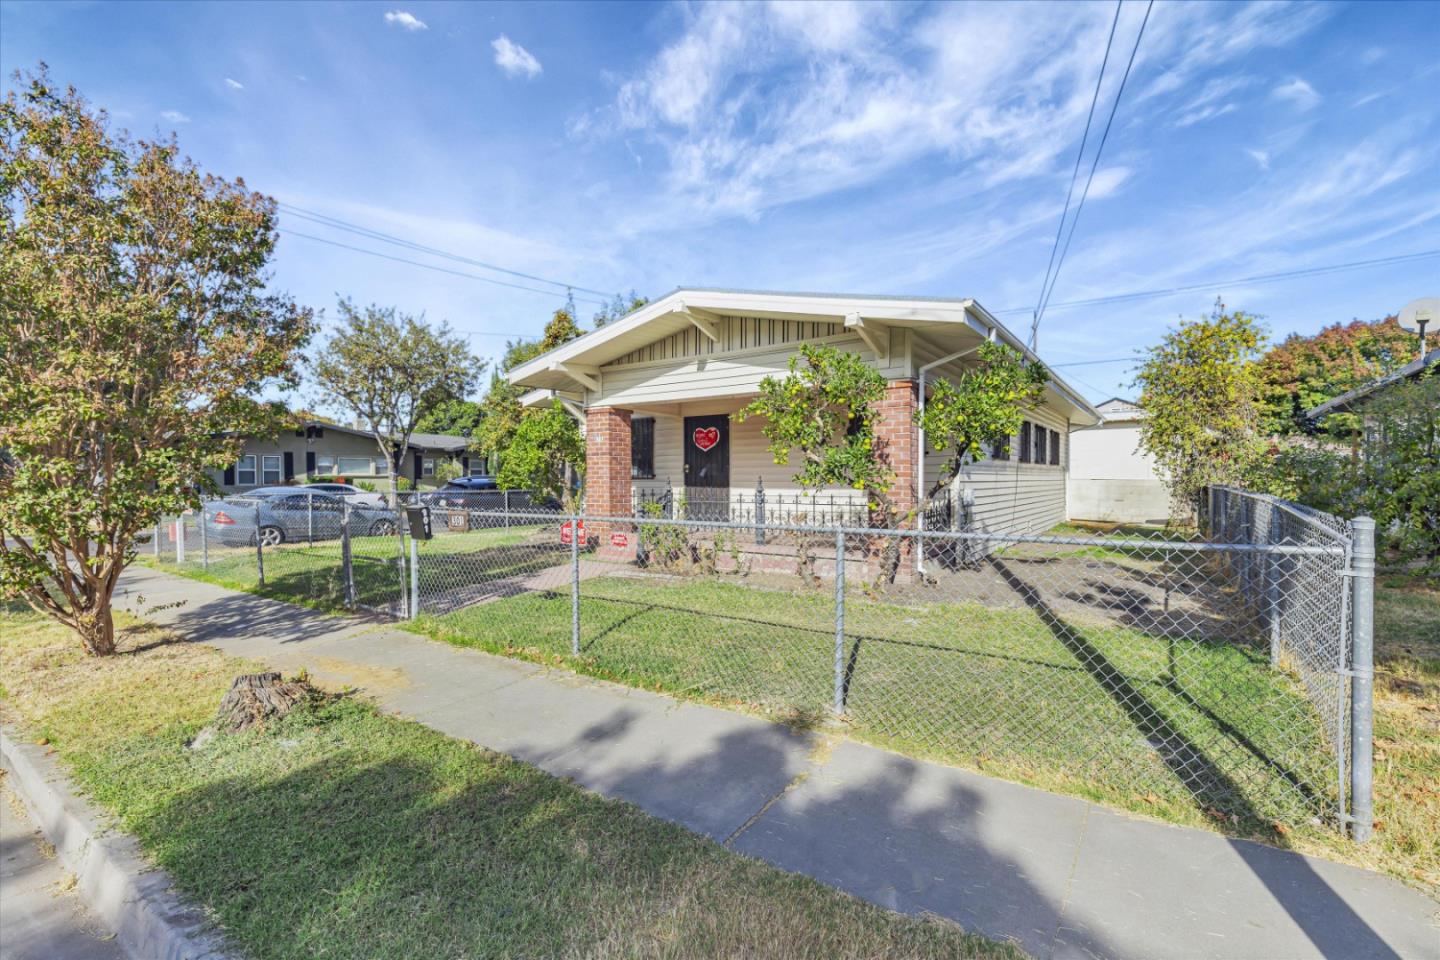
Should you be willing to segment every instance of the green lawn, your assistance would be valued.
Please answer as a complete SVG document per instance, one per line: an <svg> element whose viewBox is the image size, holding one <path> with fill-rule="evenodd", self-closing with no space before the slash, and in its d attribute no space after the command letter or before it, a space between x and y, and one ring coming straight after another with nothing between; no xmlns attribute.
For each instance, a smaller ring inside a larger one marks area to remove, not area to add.
<svg viewBox="0 0 1440 960"><path fill-rule="evenodd" d="M1266 826L1274 821L1305 819L1330 804L1330 777L1317 718L1291 678L1270 668L1263 651L1228 643L1157 637L1112 623L1067 622L1028 608L996 609L973 602L904 606L856 597L848 599L841 664L846 727L853 736L910 753L978 767L1022 780L1192 822L1210 808ZM581 604L581 656L569 658L571 635L569 594L533 592L417 621L413 628L452 643L551 662L559 658L592 675L812 722L826 716L835 695L834 601L831 590L781 592L721 579L669 582L612 577L584 581Z"/></svg>
<svg viewBox="0 0 1440 960"><path fill-rule="evenodd" d="M1020 957L1014 948L966 934L952 924L891 913L804 878L744 857L621 802L605 800L526 765L385 715L354 699L338 700L258 732L220 737L198 750L185 746L208 720L231 677L254 666L157 631L131 628L123 637L119 656L87 661L68 632L29 613L0 614L0 713L55 749L88 794L113 814L185 891L207 907L237 950L252 958L608 957L985 958Z"/></svg>

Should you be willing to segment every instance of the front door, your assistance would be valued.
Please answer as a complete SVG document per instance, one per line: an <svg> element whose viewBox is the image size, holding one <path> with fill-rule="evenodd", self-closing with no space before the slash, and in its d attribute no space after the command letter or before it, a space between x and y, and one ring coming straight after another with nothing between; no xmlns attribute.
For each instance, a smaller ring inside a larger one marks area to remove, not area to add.
<svg viewBox="0 0 1440 960"><path fill-rule="evenodd" d="M729 419L727 415L685 417L683 439L685 446L684 466L687 515L690 519L711 520L727 520L729 516Z"/></svg>

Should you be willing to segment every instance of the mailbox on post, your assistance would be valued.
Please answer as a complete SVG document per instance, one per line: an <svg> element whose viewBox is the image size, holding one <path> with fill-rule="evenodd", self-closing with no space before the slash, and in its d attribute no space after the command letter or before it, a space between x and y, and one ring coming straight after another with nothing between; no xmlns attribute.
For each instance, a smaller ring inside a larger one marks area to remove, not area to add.
<svg viewBox="0 0 1440 960"><path fill-rule="evenodd" d="M428 540L432 538L432 525L431 514L429 506L406 506L406 512L410 536L414 540Z"/></svg>

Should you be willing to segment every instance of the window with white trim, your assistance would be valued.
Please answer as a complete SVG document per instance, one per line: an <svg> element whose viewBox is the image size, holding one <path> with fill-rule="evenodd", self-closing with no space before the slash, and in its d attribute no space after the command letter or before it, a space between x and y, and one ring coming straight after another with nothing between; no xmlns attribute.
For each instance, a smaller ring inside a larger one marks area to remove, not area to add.
<svg viewBox="0 0 1440 960"><path fill-rule="evenodd" d="M282 482L281 465L282 459L280 455L263 455L262 460L262 484L267 485L278 485Z"/></svg>
<svg viewBox="0 0 1440 960"><path fill-rule="evenodd" d="M422 458L422 477L433 477L435 473L435 460L432 458Z"/></svg>
<svg viewBox="0 0 1440 960"><path fill-rule="evenodd" d="M242 455L237 462L235 472L235 480L237 486L253 486L257 485L256 472L256 455Z"/></svg>
<svg viewBox="0 0 1440 960"><path fill-rule="evenodd" d="M317 454L315 461L315 474L321 476L330 476L335 474L336 470L336 459L334 455L324 454Z"/></svg>
<svg viewBox="0 0 1440 960"><path fill-rule="evenodd" d="M346 476L355 475L369 475L373 472L372 467L372 460L368 458L341 457L336 461L337 474Z"/></svg>

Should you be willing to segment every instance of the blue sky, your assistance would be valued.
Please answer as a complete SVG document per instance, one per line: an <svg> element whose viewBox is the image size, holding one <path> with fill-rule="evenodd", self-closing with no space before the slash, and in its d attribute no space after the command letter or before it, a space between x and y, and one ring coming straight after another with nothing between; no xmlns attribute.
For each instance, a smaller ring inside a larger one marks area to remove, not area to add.
<svg viewBox="0 0 1440 960"><path fill-rule="evenodd" d="M659 295L678 285L973 296L1022 333L1042 284L1115 5L873 4L28 3L0 2L0 64L7 75L43 61L139 136L176 130L183 148L210 172L243 179L282 202L493 264L595 290ZM1393 312L1415 296L1440 294L1440 257L1258 285L1218 281L1440 249L1440 3L1188 4L1156 3L1040 336L1041 355L1058 364L1126 357L1180 317L1204 314L1214 299L1264 315L1275 336ZM534 336L564 296L559 288L399 249L284 214L275 285L332 314L336 293L424 312L469 334L478 354L495 356L507 336ZM1106 115L1146 5L1126 0L1089 150ZM1063 368L1092 401L1128 391L1126 363ZM550 291L534 293L456 277L325 245L297 232ZM1200 290L1120 304L1065 308L1066 301L1196 284ZM577 292L582 322L596 308Z"/></svg>

